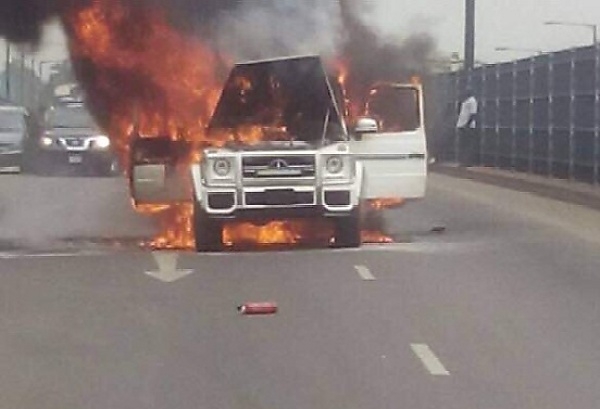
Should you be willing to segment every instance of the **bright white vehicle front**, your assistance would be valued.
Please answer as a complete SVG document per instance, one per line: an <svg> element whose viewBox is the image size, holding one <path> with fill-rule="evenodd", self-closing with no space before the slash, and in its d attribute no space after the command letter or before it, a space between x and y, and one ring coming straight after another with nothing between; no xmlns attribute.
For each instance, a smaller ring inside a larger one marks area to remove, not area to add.
<svg viewBox="0 0 600 409"><path fill-rule="evenodd" d="M201 164L194 165L192 169L196 199L207 213L215 217L236 218L247 216L254 219L261 214L265 217L326 216L347 215L359 202L360 185L355 162L347 142L337 142L319 148L304 142L269 142L258 146L235 149L209 149L204 152L204 158Z"/></svg>

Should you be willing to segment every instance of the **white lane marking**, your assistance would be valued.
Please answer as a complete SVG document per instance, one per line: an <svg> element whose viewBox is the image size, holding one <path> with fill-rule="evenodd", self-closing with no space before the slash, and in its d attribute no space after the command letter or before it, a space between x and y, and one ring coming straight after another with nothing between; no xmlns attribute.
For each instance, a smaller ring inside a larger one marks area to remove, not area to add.
<svg viewBox="0 0 600 409"><path fill-rule="evenodd" d="M9 260L19 259L38 258L65 258L88 257L109 254L105 252L93 251L85 252L61 253L0 253L0 259Z"/></svg>
<svg viewBox="0 0 600 409"><path fill-rule="evenodd" d="M356 270L362 279L366 281L375 281L376 279L375 277L367 267L362 265L358 265L354 266Z"/></svg>
<svg viewBox="0 0 600 409"><path fill-rule="evenodd" d="M195 272L194 270L188 269L177 269L177 264L179 253L166 251L154 251L152 254L158 266L158 271L148 271L144 273L151 277L166 283L171 283L181 279Z"/></svg>
<svg viewBox="0 0 600 409"><path fill-rule="evenodd" d="M411 348L415 354L421 361L430 374L436 376L446 376L450 375L449 371L447 370L439 359L430 348L427 344L411 344Z"/></svg>

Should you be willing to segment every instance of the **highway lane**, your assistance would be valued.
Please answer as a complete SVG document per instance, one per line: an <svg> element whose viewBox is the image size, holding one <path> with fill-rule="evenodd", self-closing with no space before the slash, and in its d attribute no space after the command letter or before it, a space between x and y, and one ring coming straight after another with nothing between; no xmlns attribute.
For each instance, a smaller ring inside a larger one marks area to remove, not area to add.
<svg viewBox="0 0 600 409"><path fill-rule="evenodd" d="M0 250L20 248L45 250L64 246L69 242L100 241L111 239L127 242L137 238L151 236L156 230L155 224L150 220L135 213L131 207L127 192L127 185L122 178L48 177L40 177L25 175L0 175Z"/></svg>
<svg viewBox="0 0 600 409"><path fill-rule="evenodd" d="M600 376L600 320L600 213L589 209L464 180L432 174L428 199L388 213L389 227L404 243L365 247L358 250L313 250L220 254L179 253L176 267L194 272L168 284L144 273L159 269L153 255L137 249L106 249L67 257L18 252L0 259L0 375L0 407L173 408L269 408L292 407L321 408L536 408L595 407L600 398L597 380ZM101 227L102 234L123 233L119 226L129 222L129 233L141 234L152 229L120 207L100 223L86 227L86 235ZM281 312L272 317L243 317L234 308L243 301L277 300ZM89 180L102 184L94 203L101 208L119 196L119 180ZM448 227L443 235L429 232L437 224ZM74 181L57 179L55 189ZM62 201L77 191L66 188Z"/></svg>

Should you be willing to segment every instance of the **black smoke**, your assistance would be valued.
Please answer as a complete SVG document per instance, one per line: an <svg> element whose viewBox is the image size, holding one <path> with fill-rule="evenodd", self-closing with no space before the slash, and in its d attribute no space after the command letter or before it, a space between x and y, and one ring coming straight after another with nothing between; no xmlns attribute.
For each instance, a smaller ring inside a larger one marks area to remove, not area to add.
<svg viewBox="0 0 600 409"><path fill-rule="evenodd" d="M84 8L91 2L96 0L0 0L0 36L5 38L12 42L24 42L35 43L39 41L44 23L53 18L58 18L78 8ZM185 29L201 25L210 26L220 14L226 11L234 9L240 4L239 0L126 0L122 1L133 7L161 7L167 12L171 21L175 25Z"/></svg>
<svg viewBox="0 0 600 409"><path fill-rule="evenodd" d="M76 2L71 0L0 0L0 35L14 42L36 42L40 39L42 25L49 19L58 15L70 8L76 6L76 3L85 3L85 1Z"/></svg>
<svg viewBox="0 0 600 409"><path fill-rule="evenodd" d="M349 69L348 89L351 100L362 101L372 84L379 81L405 81L416 75L426 77L430 73L431 61L435 60L435 42L429 35L421 33L409 33L401 38L385 38L371 20L368 24L364 18L370 14L373 3L357 0L166 0L0 0L0 34L12 41L35 43L39 38L43 23L54 17L63 18L91 2L122 3L131 15L119 38L140 38L139 34L128 36L127 32L153 29L149 27L136 27L136 15L144 13L143 8L160 8L174 28L209 41L218 53L236 61L304 54L319 54L327 58L344 60ZM93 84L97 83L95 76L102 67L93 67L88 60L76 60L73 65L90 97L94 96ZM115 88L122 88L122 83L135 83L128 72L116 72L107 77L115 79ZM151 83L141 98L156 97ZM135 48L133 43L127 47Z"/></svg>
<svg viewBox="0 0 600 409"><path fill-rule="evenodd" d="M338 53L348 61L355 81L367 83L377 80L401 80L416 74L421 75L427 73L435 48L435 43L429 35L421 34L404 36L404 40L382 38L374 25L366 23L360 18L369 12L368 3L360 0L248 0L119 0L133 10L137 7L157 7L164 10L173 26L214 40L215 46L239 59L315 53L330 56ZM36 42L39 38L43 23L53 17L59 17L79 7L84 7L90 2L107 0L0 0L0 35L17 42Z"/></svg>
<svg viewBox="0 0 600 409"><path fill-rule="evenodd" d="M432 62L435 58L436 50L436 44L433 38L427 33L411 33L400 40L396 38L387 38L381 35L377 28L366 23L360 16L368 14L370 10L365 8L365 3L357 0L339 0L344 35L340 50L340 54L348 65L349 71L348 85L351 98L355 100L360 100L365 97L369 89L374 83L382 81L410 81L412 77L417 76L424 79L431 74ZM357 10L360 5L360 14Z"/></svg>

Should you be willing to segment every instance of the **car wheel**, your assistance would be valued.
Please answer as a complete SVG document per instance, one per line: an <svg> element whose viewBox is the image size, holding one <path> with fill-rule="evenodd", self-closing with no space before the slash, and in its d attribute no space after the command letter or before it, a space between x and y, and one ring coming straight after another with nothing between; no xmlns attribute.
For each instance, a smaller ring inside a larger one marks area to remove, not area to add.
<svg viewBox="0 0 600 409"><path fill-rule="evenodd" d="M361 246L361 223L360 208L356 208L349 216L337 218L334 221L334 242L333 246L337 248L353 248Z"/></svg>
<svg viewBox="0 0 600 409"><path fill-rule="evenodd" d="M220 251L222 248L222 239L223 225L221 221L210 218L195 199L194 204L194 224L195 246L197 252Z"/></svg>

